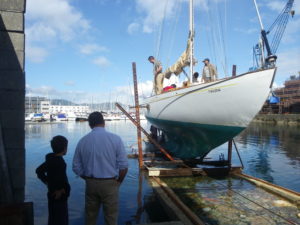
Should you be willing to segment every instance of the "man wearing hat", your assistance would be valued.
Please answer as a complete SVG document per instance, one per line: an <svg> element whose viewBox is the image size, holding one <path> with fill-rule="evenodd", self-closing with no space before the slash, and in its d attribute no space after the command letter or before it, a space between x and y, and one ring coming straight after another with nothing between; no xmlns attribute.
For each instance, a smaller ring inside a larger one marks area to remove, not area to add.
<svg viewBox="0 0 300 225"><path fill-rule="evenodd" d="M161 93L163 89L163 84L164 76L162 72L162 66L160 61L156 60L153 56L149 56L148 59L149 62L153 64L153 70L154 78L153 87L156 95L157 94L161 94Z"/></svg>
<svg viewBox="0 0 300 225"><path fill-rule="evenodd" d="M202 75L202 79L205 83L210 82L217 80L217 71L214 65L212 64L210 64L210 60L207 58L203 60L204 65Z"/></svg>

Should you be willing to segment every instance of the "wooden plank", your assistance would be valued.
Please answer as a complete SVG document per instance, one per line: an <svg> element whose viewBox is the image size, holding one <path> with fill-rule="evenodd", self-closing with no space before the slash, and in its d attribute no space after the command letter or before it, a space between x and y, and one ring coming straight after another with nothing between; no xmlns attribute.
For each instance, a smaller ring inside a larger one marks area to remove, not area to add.
<svg viewBox="0 0 300 225"><path fill-rule="evenodd" d="M154 179L149 179L149 181L153 188L154 192L158 198L165 211L169 217L169 218L176 219L180 220L183 224L188 225L193 225L193 223L187 218L185 214L183 214L181 210L177 207L160 186Z"/></svg>
<svg viewBox="0 0 300 225"><path fill-rule="evenodd" d="M9 172L4 144L3 139L1 123L0 126L0 170L1 174L0 181L0 190L4 192L1 195L2 201L7 204L12 203L14 199L13 200L13 195L11 182Z"/></svg>
<svg viewBox="0 0 300 225"><path fill-rule="evenodd" d="M152 184L156 185L156 188L161 188L161 190L165 196L165 199L167 199L167 204L173 204L176 208L178 210L174 211L174 212L179 219L185 224L201 225L205 225L204 224L199 217L186 206L173 191L169 188L167 184L162 181L158 178L152 178Z"/></svg>
<svg viewBox="0 0 300 225"><path fill-rule="evenodd" d="M236 176L246 180L256 185L257 186L262 188L266 190L282 197L300 206L300 193L296 192L280 186L273 184L261 179L257 178L241 173L235 173L237 174L233 174Z"/></svg>

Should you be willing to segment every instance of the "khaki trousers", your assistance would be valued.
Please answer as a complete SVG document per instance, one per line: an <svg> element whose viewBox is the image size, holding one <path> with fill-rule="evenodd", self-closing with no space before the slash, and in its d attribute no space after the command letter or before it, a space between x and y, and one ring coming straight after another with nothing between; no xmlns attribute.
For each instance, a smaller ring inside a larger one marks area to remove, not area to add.
<svg viewBox="0 0 300 225"><path fill-rule="evenodd" d="M155 78L155 93L158 94L162 93L163 87L164 74L162 73L160 73L156 75Z"/></svg>
<svg viewBox="0 0 300 225"><path fill-rule="evenodd" d="M118 217L118 202L119 182L113 179L109 180L86 179L85 207L85 225L96 225L97 220L99 212L101 205L103 205L104 219L106 225L117 225Z"/></svg>

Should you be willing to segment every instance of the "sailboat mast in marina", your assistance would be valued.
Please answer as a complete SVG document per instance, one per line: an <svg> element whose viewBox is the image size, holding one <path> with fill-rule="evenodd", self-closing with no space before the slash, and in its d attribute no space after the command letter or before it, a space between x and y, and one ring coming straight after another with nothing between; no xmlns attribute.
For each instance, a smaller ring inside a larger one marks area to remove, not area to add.
<svg viewBox="0 0 300 225"><path fill-rule="evenodd" d="M164 76L167 80L173 73L178 76L183 72L185 67L189 66L189 81L187 87L183 87L149 97L144 100L143 104L147 106L146 118L151 124L159 129L165 134L166 140L165 146L173 156L184 159L198 158L203 159L213 149L232 139L247 127L252 120L259 111L270 93L276 72L276 57L275 53L278 45L273 46L274 52L269 44L267 36L268 32L265 31L261 20L256 0L254 2L260 22L261 30L261 40L262 44L258 50L261 58L263 59L256 68L234 77L228 77L207 83L193 83L192 77L194 73L193 67L196 61L194 58L194 9L193 0L189 1L189 35L187 47L183 54L178 58L177 62L164 71ZM293 4L293 0L289 0L280 16L284 17L289 16ZM284 29L277 29L280 30L279 36L283 34ZM264 47L266 50L266 57L264 53ZM278 33L274 35L278 37Z"/></svg>

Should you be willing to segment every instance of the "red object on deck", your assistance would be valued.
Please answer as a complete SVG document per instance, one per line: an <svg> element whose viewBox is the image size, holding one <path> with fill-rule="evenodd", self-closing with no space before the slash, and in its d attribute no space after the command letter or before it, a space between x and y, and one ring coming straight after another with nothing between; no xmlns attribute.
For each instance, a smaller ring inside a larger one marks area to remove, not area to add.
<svg viewBox="0 0 300 225"><path fill-rule="evenodd" d="M175 88L172 86L168 86L164 88L163 87L163 92L169 91Z"/></svg>

